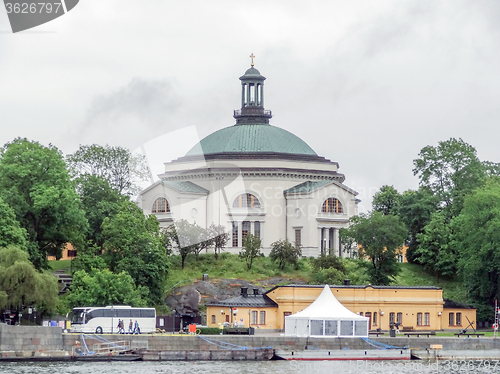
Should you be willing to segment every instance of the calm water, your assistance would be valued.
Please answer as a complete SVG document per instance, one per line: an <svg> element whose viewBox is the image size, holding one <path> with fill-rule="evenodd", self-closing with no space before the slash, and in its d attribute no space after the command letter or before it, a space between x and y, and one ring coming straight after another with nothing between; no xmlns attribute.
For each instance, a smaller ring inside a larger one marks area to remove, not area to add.
<svg viewBox="0 0 500 374"><path fill-rule="evenodd" d="M443 361L438 363L425 361L378 361L339 361L335 362L321 361L312 362L300 361L272 361L270 362L144 362L80 363L0 363L0 374L7 374L95 374L99 373L114 374L175 374L180 373L199 374L216 374L229 373L233 374L290 373L307 373L324 374L328 373L343 374L347 373L384 374L426 373L430 374L489 373L500 373L500 363L475 361Z"/></svg>

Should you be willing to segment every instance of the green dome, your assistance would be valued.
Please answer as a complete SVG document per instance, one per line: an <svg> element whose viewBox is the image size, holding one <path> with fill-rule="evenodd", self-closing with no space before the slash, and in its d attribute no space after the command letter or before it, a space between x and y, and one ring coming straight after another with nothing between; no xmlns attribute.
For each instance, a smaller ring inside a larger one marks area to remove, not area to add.
<svg viewBox="0 0 500 374"><path fill-rule="evenodd" d="M266 124L251 124L246 125L236 125L219 130L209 135L203 139L188 152L186 156L232 153L276 153L317 156L313 149L297 136L283 129Z"/></svg>

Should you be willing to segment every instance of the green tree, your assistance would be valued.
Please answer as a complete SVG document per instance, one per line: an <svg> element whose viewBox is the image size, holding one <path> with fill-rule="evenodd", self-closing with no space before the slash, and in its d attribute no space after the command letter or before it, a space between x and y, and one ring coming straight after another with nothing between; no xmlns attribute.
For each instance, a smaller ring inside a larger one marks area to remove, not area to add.
<svg viewBox="0 0 500 374"><path fill-rule="evenodd" d="M422 264L426 270L436 275L437 277L442 276L450 278L456 274L457 268L457 253L454 244L452 242L453 236L452 229L448 221L444 212L437 212L432 214L431 220L424 228L423 232L417 235L417 239L419 243L415 254L418 262Z"/></svg>
<svg viewBox="0 0 500 374"><path fill-rule="evenodd" d="M427 146L423 148L419 154L419 158L415 159L413 173L419 177L421 185L429 187L439 198L442 205L450 218L459 214L462 208L464 199L466 195L471 193L476 187L480 186L482 178L485 176L485 167L477 157L475 148L462 140L453 138L439 143L437 147Z"/></svg>
<svg viewBox="0 0 500 374"><path fill-rule="evenodd" d="M138 182L148 180L150 173L143 155L134 154L128 149L121 147L101 146L94 144L92 145L81 145L79 149L71 155L67 156L67 161L71 168L73 175L79 177L86 175L100 176L107 180L119 193L127 195L133 195L138 193L141 189Z"/></svg>
<svg viewBox="0 0 500 374"><path fill-rule="evenodd" d="M372 212L371 214L354 216L350 220L350 225L348 229L343 231L342 235L346 235L354 239L362 248L359 252L360 258L366 258L371 262L368 270L372 283L378 285L389 285L394 276L398 274L399 268L396 257L397 249L401 247L407 235L407 229L397 216L389 215L384 215L379 212Z"/></svg>
<svg viewBox="0 0 500 374"><path fill-rule="evenodd" d="M384 215L397 214L400 203L401 196L397 190L392 186L385 185L380 188L380 191L376 192L372 200L372 204L374 211L380 212L384 214Z"/></svg>
<svg viewBox="0 0 500 374"><path fill-rule="evenodd" d="M84 270L85 272L90 273L93 269L102 270L108 267L107 266L106 262L102 256L97 254L101 249L95 246L83 249L77 252L76 257L72 260L71 264L71 268L73 273L80 270Z"/></svg>
<svg viewBox="0 0 500 374"><path fill-rule="evenodd" d="M3 199L15 212L17 221L28 232L28 248L30 259L38 269L48 268L47 255L53 255L60 259L62 248L70 241L75 248L81 248L84 243L84 235L88 225L77 194L67 171L61 152L53 146L44 147L38 143L19 138L3 147L0 162L0 194Z"/></svg>
<svg viewBox="0 0 500 374"><path fill-rule="evenodd" d="M491 320L493 313L493 307L495 299L500 299L500 178L496 177L487 180L484 186L478 189L470 196L466 198L461 214L452 221L454 236L454 242L460 257L458 267L459 273L462 277L468 290L469 302L473 303L478 309L478 319Z"/></svg>
<svg viewBox="0 0 500 374"><path fill-rule="evenodd" d="M229 234L226 232L226 228L221 225L217 225L213 222L209 228L210 234L213 239L214 251L215 259L217 260L220 254L224 249L228 242L230 238Z"/></svg>
<svg viewBox="0 0 500 374"><path fill-rule="evenodd" d="M131 201L122 202L119 213L110 218L105 218L102 227L105 240L104 244L105 258L111 271L119 273L125 271L132 276L138 286L145 286L149 291L149 298L152 303L159 304L163 302L166 278L168 274L168 259L164 248L163 241L158 222L155 216L145 217L142 211Z"/></svg>
<svg viewBox="0 0 500 374"><path fill-rule="evenodd" d="M243 240L243 247L239 254L240 258L244 259L246 263L248 270L250 270L252 266L253 260L261 254L260 250L262 246L260 238L252 234L247 234Z"/></svg>
<svg viewBox="0 0 500 374"><path fill-rule="evenodd" d="M122 203L129 201L129 197L120 194L116 189L112 188L107 180L100 176L85 174L75 179L77 186L77 191L80 196L85 215L89 223L89 228L86 234L87 243L94 244L98 254L104 243L104 238L102 234L102 223L106 217L111 217L119 212Z"/></svg>
<svg viewBox="0 0 500 374"><path fill-rule="evenodd" d="M14 211L4 202L2 198L0 198L0 247L5 247L12 244L19 247L23 249L27 249L27 234L26 230L20 227L19 223L16 219Z"/></svg>
<svg viewBox="0 0 500 374"><path fill-rule="evenodd" d="M409 262L417 262L418 255L416 252L418 244L417 236L423 232L425 226L431 221L431 217L434 212L437 212L439 200L428 187L422 186L417 191L409 190L401 194L400 204L398 208L398 215L405 224L408 230L409 235L407 241L408 248L406 252L406 257Z"/></svg>
<svg viewBox="0 0 500 374"><path fill-rule="evenodd" d="M312 260L314 270L312 274L313 281L319 284L342 284L347 277L346 273L347 273L344 261L343 259L339 257L332 254L327 255L321 254L320 256Z"/></svg>
<svg viewBox="0 0 500 374"><path fill-rule="evenodd" d="M78 271L73 274L73 280L68 293L64 299L70 308L78 307L88 305L96 306L119 305L129 305L135 307L146 306L147 303L144 297L148 293L145 287L135 285L133 278L125 271L115 274L108 269L99 270L94 268L90 274L82 270Z"/></svg>
<svg viewBox="0 0 500 374"><path fill-rule="evenodd" d="M270 259L274 262L278 262L278 269L284 270L287 264L292 265L296 268L298 267L298 260L302 253L300 246L294 245L285 239L286 240L279 240L272 243L271 246Z"/></svg>
<svg viewBox="0 0 500 374"><path fill-rule="evenodd" d="M181 266L184 270L186 255L197 253L200 247L200 238L203 229L198 225L189 223L186 219L175 220L175 224L168 227L166 233L166 235L172 245L179 253L181 257Z"/></svg>
<svg viewBox="0 0 500 374"><path fill-rule="evenodd" d="M43 312L49 312L55 309L59 290L57 280L53 275L45 273L38 272L30 261L27 252L14 246L10 246L5 248L0 248L0 308L5 307L9 307L13 309L17 309L23 306L35 306Z"/></svg>

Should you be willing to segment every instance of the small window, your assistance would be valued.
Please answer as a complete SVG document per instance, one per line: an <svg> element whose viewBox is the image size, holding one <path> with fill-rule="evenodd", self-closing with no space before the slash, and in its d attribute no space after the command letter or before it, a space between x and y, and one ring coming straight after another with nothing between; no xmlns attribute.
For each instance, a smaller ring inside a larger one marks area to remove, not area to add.
<svg viewBox="0 0 500 374"><path fill-rule="evenodd" d="M242 222L242 240L243 242L245 238L249 233L250 235L251 226L251 222L247 221L243 221L245 222Z"/></svg>
<svg viewBox="0 0 500 374"><path fill-rule="evenodd" d="M395 322L395 314L394 312L390 312L389 318L389 322L390 324L394 324Z"/></svg>
<svg viewBox="0 0 500 374"><path fill-rule="evenodd" d="M159 326L162 327L163 327L165 323L165 319L163 318L159 318Z"/></svg>
<svg viewBox="0 0 500 374"><path fill-rule="evenodd" d="M363 312L360 312L360 316L363 316L364 315Z"/></svg>
<svg viewBox="0 0 500 374"><path fill-rule="evenodd" d="M299 247L302 245L301 242L301 229L295 229L295 244L298 248Z"/></svg>
<svg viewBox="0 0 500 374"><path fill-rule="evenodd" d="M266 312L264 311L260 311L259 316L259 322L261 325L265 325L266 323Z"/></svg>
<svg viewBox="0 0 500 374"><path fill-rule="evenodd" d="M449 313L449 325L452 326L456 323L453 322L455 322L454 317L454 313Z"/></svg>
<svg viewBox="0 0 500 374"><path fill-rule="evenodd" d="M422 326L422 313L417 313L417 326Z"/></svg>
<svg viewBox="0 0 500 374"><path fill-rule="evenodd" d="M75 250L68 250L67 253L67 257L72 258L76 257L77 251Z"/></svg>
<svg viewBox="0 0 500 374"><path fill-rule="evenodd" d="M343 209L342 205L338 199L334 198L328 198L323 204L322 208L322 212L327 213L343 213Z"/></svg>
<svg viewBox="0 0 500 374"><path fill-rule="evenodd" d="M234 199L233 207L240 208L245 208L243 207L252 208L260 208L260 203L258 199L253 195L248 193L239 195L235 200Z"/></svg>
<svg viewBox="0 0 500 374"><path fill-rule="evenodd" d="M252 311L251 314L251 324L254 325L258 324L258 312L256 311Z"/></svg>
<svg viewBox="0 0 500 374"><path fill-rule="evenodd" d="M403 315L401 312L398 312L397 315L397 323L401 325L402 325L402 321Z"/></svg>
<svg viewBox="0 0 500 374"><path fill-rule="evenodd" d="M462 324L462 313L458 312L460 313L456 313L456 325L457 325L461 326Z"/></svg>
<svg viewBox="0 0 500 374"><path fill-rule="evenodd" d="M429 326L430 324L430 313L425 313L424 316L424 324L425 326Z"/></svg>
<svg viewBox="0 0 500 374"><path fill-rule="evenodd" d="M216 323L216 316L215 315L211 315L211 323L214 324Z"/></svg>
<svg viewBox="0 0 500 374"><path fill-rule="evenodd" d="M372 325L375 325L373 326L377 325L377 312L374 312L373 314L373 318Z"/></svg>
<svg viewBox="0 0 500 374"><path fill-rule="evenodd" d="M232 222L232 246L234 247L238 247L238 222Z"/></svg>
<svg viewBox="0 0 500 374"><path fill-rule="evenodd" d="M260 240L261 236L261 223L259 221L255 221L257 222L254 222L254 233L255 237L259 238Z"/></svg>
<svg viewBox="0 0 500 374"><path fill-rule="evenodd" d="M154 203L153 202L152 213L163 213L170 212L170 208L168 202L165 198L161 197L157 199L156 199Z"/></svg>

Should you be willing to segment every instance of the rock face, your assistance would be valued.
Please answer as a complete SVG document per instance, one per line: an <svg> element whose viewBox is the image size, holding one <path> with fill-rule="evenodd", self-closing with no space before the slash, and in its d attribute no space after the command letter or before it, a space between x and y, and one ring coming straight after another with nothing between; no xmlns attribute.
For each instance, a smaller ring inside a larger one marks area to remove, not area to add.
<svg viewBox="0 0 500 374"><path fill-rule="evenodd" d="M290 279L279 277L275 277L265 280L259 280L257 284L239 279L216 279L209 281L196 281L192 284L175 289L166 299L165 302L170 308L175 309L182 314L187 314L193 312L198 312L199 308L199 303L204 304L215 301L220 301L237 296L241 293L241 287L247 287L250 293L254 289L258 289L259 294L263 294L269 289L279 284L293 283L295 284L306 283L294 279Z"/></svg>

